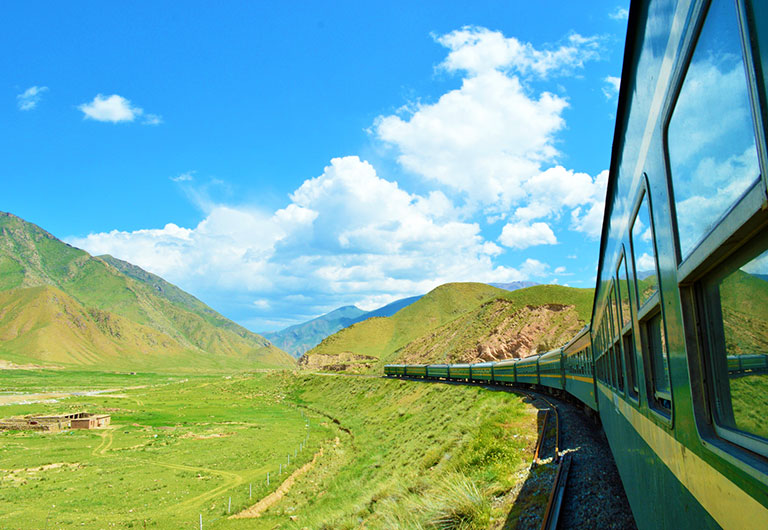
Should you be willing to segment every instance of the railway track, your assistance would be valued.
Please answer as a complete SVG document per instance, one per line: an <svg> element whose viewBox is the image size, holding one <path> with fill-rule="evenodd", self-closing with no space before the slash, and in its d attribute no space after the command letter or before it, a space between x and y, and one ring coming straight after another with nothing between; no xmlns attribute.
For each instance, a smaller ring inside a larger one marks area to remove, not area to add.
<svg viewBox="0 0 768 530"><path fill-rule="evenodd" d="M527 396L533 400L537 399L545 402L550 407L544 413L541 430L534 453L533 466L542 465L542 454L547 444L548 433L552 431L549 427L550 422L554 421L554 429L551 435L552 443L552 463L557 466L553 483L542 520L541 530L555 530L558 526L560 511L564 501L568 475L570 469L571 459L571 454L562 455L560 449L560 435L561 425L558 408L552 401L543 396L516 389L513 391Z"/></svg>

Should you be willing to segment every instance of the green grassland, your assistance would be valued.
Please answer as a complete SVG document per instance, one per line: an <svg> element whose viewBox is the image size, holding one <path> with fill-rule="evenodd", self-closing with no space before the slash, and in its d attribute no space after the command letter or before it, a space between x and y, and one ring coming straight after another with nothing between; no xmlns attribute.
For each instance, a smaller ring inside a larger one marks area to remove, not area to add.
<svg viewBox="0 0 768 530"><path fill-rule="evenodd" d="M0 527L5 528L192 528L198 528L200 514L207 528L355 528L430 527L447 520L447 528L486 528L505 519L517 485L526 478L536 434L535 412L512 394L473 387L366 378L266 372L234 376L136 374L16 370L1 392L111 388L124 388L113 395L75 396L52 403L0 406L0 416L85 410L111 413L112 425L107 429L53 433L0 431ZM231 497L231 513L238 512L275 490L288 475L318 455L313 468L298 478L286 495L257 519L227 519ZM281 464L287 466L282 476L277 476Z"/></svg>

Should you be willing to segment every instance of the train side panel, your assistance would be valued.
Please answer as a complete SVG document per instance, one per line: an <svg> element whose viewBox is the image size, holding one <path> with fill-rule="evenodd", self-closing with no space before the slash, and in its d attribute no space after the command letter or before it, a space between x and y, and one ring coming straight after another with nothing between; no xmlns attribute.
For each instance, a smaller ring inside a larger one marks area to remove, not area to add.
<svg viewBox="0 0 768 530"><path fill-rule="evenodd" d="M477 363L472 365L472 381L478 381L491 382L493 379L493 371L494 363L490 362L483 363Z"/></svg>
<svg viewBox="0 0 768 530"><path fill-rule="evenodd" d="M492 382L508 384L516 382L516 366L519 361L517 360L509 359L494 363L492 370Z"/></svg>
<svg viewBox="0 0 768 530"><path fill-rule="evenodd" d="M563 361L565 377L565 390L595 411L598 409L594 371L594 363L592 355L590 328L587 326L563 348Z"/></svg>
<svg viewBox="0 0 768 530"><path fill-rule="evenodd" d="M470 364L451 364L450 367L450 379L460 381L470 381Z"/></svg>
<svg viewBox="0 0 768 530"><path fill-rule="evenodd" d="M562 349L558 349L546 353L540 356L539 361L539 373L540 385L561 390L564 389L564 376L562 364Z"/></svg>
<svg viewBox="0 0 768 530"><path fill-rule="evenodd" d="M527 358L517 361L516 368L516 381L514 382L535 385L539 384L538 364L539 356L532 356Z"/></svg>

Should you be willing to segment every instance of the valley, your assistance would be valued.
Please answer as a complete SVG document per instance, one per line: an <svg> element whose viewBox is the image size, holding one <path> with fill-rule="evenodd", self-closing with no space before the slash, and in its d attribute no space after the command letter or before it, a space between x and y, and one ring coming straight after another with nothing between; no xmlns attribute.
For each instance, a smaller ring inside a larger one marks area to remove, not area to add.
<svg viewBox="0 0 768 530"><path fill-rule="evenodd" d="M32 527L77 528L190 528L202 519L205 528L359 528L387 528L431 523L461 502L468 503L475 526L486 527L507 518L515 489L526 476L537 434L536 411L513 394L482 389L379 379L328 376L279 371L222 375L111 374L109 384L120 392L72 396L51 401L0 406L1 416L86 411L111 414L112 423L108 428L57 432L0 431L0 526L11 529ZM0 390L17 393L42 388L49 391L94 388L102 375L97 372L42 372L18 370L12 382ZM279 497L263 506L259 518L231 519L282 487Z"/></svg>

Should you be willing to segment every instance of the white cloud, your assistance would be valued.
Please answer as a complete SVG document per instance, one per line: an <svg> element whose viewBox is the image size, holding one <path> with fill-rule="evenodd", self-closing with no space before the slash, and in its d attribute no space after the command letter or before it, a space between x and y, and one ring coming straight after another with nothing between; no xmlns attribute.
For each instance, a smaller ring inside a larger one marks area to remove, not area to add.
<svg viewBox="0 0 768 530"><path fill-rule="evenodd" d="M408 193L395 183L381 178L370 164L352 156L333 159L322 175L305 181L290 197L292 202L271 213L241 206L213 205L204 220L195 227L186 228L171 224L159 229L97 233L81 238L69 238L68 242L97 255L107 253L136 264L196 293L223 292L248 297L244 304L255 310L265 309L257 300L269 300L271 311L278 315L282 304L288 304L291 296L306 296L311 300L306 306L322 312L329 300L367 305L426 292L440 284L452 281L506 282L527 279L541 269L530 263L519 268L495 265L492 258L502 252L499 246L482 238L479 225L454 219L443 194L416 195Z"/></svg>
<svg viewBox="0 0 768 530"><path fill-rule="evenodd" d="M406 169L467 196L472 202L482 205L498 204L501 210L521 198L520 187L523 182L539 172L541 164L552 161L558 154L555 144L555 134L565 125L560 112L567 106L565 99L546 92L533 100L517 78L509 77L496 70L465 79L461 88L447 93L433 105L419 105L417 111L406 121L395 115L378 118L373 129L380 140L397 147L400 153L398 161Z"/></svg>
<svg viewBox="0 0 768 530"><path fill-rule="evenodd" d="M170 179L174 182L190 182L194 180L194 171L190 171L182 173L179 175L174 177L170 177Z"/></svg>
<svg viewBox="0 0 768 530"><path fill-rule="evenodd" d="M23 111L31 110L35 108L41 99L43 93L47 91L49 87L41 86L43 87L33 86L24 91L23 93L17 95L17 100L18 108Z"/></svg>
<svg viewBox="0 0 768 530"><path fill-rule="evenodd" d="M148 125L158 125L163 123L163 120L161 116L154 114L146 114L142 123Z"/></svg>
<svg viewBox="0 0 768 530"><path fill-rule="evenodd" d="M556 268L555 267L554 272L556 274L562 274L566 272L566 268L564 266L560 266Z"/></svg>
<svg viewBox="0 0 768 530"><path fill-rule="evenodd" d="M97 121L114 123L125 122L132 122L138 117L144 115L144 124L155 125L162 123L162 118L155 114L145 114L142 108L132 105L128 99L116 94L105 96L99 94L89 103L82 104L77 108L82 111L86 119L92 119Z"/></svg>
<svg viewBox="0 0 768 530"><path fill-rule="evenodd" d="M395 114L377 117L372 132L381 140L397 150L399 164L409 171L443 187L447 193L457 195L465 200L464 213L473 214L479 209L483 211L489 224L504 219L512 208L517 221L528 221L558 214L561 207L589 207L593 202L591 191L593 182L590 176L558 166L557 134L566 126L562 114L568 104L566 99L546 91L536 91L524 76L545 77L556 74L565 74L583 66L586 61L598 58L598 38L572 34L559 48L544 51L485 28L466 27L435 39L450 50L440 67L449 72L467 71L460 88L450 91L431 104L412 103L406 107L405 116Z"/></svg>
<svg viewBox="0 0 768 530"><path fill-rule="evenodd" d="M258 308L261 309L269 309L271 306L269 301L265 299L259 299L253 301L253 305Z"/></svg>
<svg viewBox="0 0 768 530"><path fill-rule="evenodd" d="M499 240L503 245L520 250L533 246L542 245L549 245L556 244L557 240L554 233L547 223L541 222L534 223L529 225L525 221L516 223L508 223L503 228Z"/></svg>
<svg viewBox="0 0 768 530"><path fill-rule="evenodd" d="M603 80L605 84L602 90L604 95L608 99L612 99L617 97L619 92L621 79L620 77L610 76L606 76Z"/></svg>
<svg viewBox="0 0 768 530"><path fill-rule="evenodd" d="M521 272L528 277L543 277L549 274L549 265L538 260L528 258L521 266Z"/></svg>
<svg viewBox="0 0 768 530"><path fill-rule="evenodd" d="M595 239L600 237L602 229L603 216L605 207L605 197L609 173L607 169L598 174L595 178L591 185L587 188L589 192L589 199L585 201L585 207L576 207L571 212L571 229L575 231L584 233L589 237Z"/></svg>
<svg viewBox="0 0 768 530"><path fill-rule="evenodd" d="M628 13L629 15L628 9L623 7L619 6L607 16L614 20L624 21L628 20Z"/></svg>
<svg viewBox="0 0 768 530"><path fill-rule="evenodd" d="M595 37L584 37L575 33L568 36L563 44L554 49L536 49L531 43L524 43L513 37L506 38L501 32L473 26L466 26L461 29L436 38L437 42L451 50L447 57L440 66L447 71L465 71L475 76L492 70L513 71L523 75L533 75L544 78L552 74L569 73L575 69L582 68L585 62L599 57L599 39Z"/></svg>

